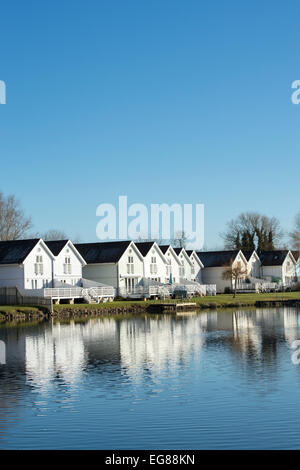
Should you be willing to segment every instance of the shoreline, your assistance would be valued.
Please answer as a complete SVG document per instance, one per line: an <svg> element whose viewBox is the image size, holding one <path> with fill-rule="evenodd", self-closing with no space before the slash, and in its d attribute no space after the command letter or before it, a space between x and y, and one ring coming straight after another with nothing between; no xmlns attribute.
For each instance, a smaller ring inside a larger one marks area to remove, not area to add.
<svg viewBox="0 0 300 470"><path fill-rule="evenodd" d="M168 311L167 305L184 303L189 311L189 303L191 303L191 308L201 311L206 310L210 311L219 309L252 307L257 308L271 308L284 306L291 307L300 307L300 292L292 292L290 293L250 294L240 294L234 299L232 294L222 294L212 297L200 297L189 299L178 300L170 299L163 301L147 300L149 301L115 301L103 304L63 304L55 305L51 314L46 310L40 307L18 306L0 306L0 321L2 322L52 319L82 317L112 316L134 314L132 315L158 313L174 313L174 309Z"/></svg>

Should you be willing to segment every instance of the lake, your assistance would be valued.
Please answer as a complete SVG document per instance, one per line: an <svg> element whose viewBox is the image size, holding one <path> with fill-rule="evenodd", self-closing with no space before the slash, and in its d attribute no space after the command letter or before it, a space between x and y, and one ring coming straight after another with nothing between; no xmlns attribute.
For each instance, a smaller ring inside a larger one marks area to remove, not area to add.
<svg viewBox="0 0 300 470"><path fill-rule="evenodd" d="M168 315L143 315L136 317L101 318L66 322L53 321L15 326L7 324L0 326L0 339L6 343L6 364L0 365L0 449L260 449L300 449L300 366L291 361L293 341L300 339L300 312L290 308L279 308Z"/></svg>

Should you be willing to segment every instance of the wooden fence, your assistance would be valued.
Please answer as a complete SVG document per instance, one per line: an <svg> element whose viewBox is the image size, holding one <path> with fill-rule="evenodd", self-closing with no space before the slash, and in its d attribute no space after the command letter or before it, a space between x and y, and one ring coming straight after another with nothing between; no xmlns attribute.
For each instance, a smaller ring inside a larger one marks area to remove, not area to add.
<svg viewBox="0 0 300 470"><path fill-rule="evenodd" d="M46 298L41 296L25 295L21 293L17 287L0 287L0 305L14 305L19 306L24 305L38 307L43 307L48 309L52 314L53 307L51 298Z"/></svg>

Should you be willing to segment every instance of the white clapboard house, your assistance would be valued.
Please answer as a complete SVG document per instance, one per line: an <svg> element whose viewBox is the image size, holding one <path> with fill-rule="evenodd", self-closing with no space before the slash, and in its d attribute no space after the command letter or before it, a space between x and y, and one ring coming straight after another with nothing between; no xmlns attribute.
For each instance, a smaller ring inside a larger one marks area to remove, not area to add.
<svg viewBox="0 0 300 470"><path fill-rule="evenodd" d="M83 277L89 280L109 285L117 289L119 294L133 291L138 283L144 277L144 260L142 255L136 246L133 241L115 241L113 242L105 242L85 243L75 244L75 246L87 264L83 268Z"/></svg>
<svg viewBox="0 0 300 470"><path fill-rule="evenodd" d="M263 251L259 253L260 261L261 261L262 277L266 280L273 282L281 282L284 286L288 286L296 282L297 278L297 273L296 269L297 263L291 251L287 250L276 250L272 251Z"/></svg>
<svg viewBox="0 0 300 470"><path fill-rule="evenodd" d="M0 287L16 286L20 289L40 289L52 286L53 274L53 265L56 258L42 239L30 239L26 240L0 241Z"/></svg>
<svg viewBox="0 0 300 470"><path fill-rule="evenodd" d="M181 263L174 249L171 245L159 245L159 247L162 252L163 253L167 263L166 266L166 270L165 283L171 283L169 284L175 283L179 283L181 264Z"/></svg>
<svg viewBox="0 0 300 470"><path fill-rule="evenodd" d="M135 244L138 249L143 256L144 272L144 278L160 283L164 283L169 282L167 274L167 268L168 264L164 255L157 243L152 241L147 242L136 242Z"/></svg>
<svg viewBox="0 0 300 470"><path fill-rule="evenodd" d="M52 287L64 287L65 285L72 286L82 286L82 269L86 264L84 259L70 240L59 240L57 241L45 241L46 246L48 247L54 256L53 269L53 278Z"/></svg>
<svg viewBox="0 0 300 470"><path fill-rule="evenodd" d="M204 266L200 259L195 250L186 250L191 262L192 262L191 275L191 280L199 283L202 284L202 270Z"/></svg>
<svg viewBox="0 0 300 470"><path fill-rule="evenodd" d="M174 248L174 250L177 255L181 265L179 270L179 274L180 282L181 283L185 281L189 281L194 280L194 274L192 274L193 270L193 264L189 256L184 248Z"/></svg>
<svg viewBox="0 0 300 470"><path fill-rule="evenodd" d="M247 251L243 250L242 252L247 260L247 269L248 273L247 275L249 279L249 280L254 279L260 279L262 275L261 265L261 261L259 256L255 250L251 251Z"/></svg>
<svg viewBox="0 0 300 470"><path fill-rule="evenodd" d="M73 302L78 298L87 302L96 302L108 299L114 297L115 292L112 286L92 286L86 285L85 281L82 277L82 268L86 263L83 258L74 246L70 240L50 241L45 242L41 239L30 239L26 240L6 241L0 242L0 287L17 287L23 296L33 296L41 298L50 298L56 302L60 302L61 300Z"/></svg>
<svg viewBox="0 0 300 470"><path fill-rule="evenodd" d="M241 250L230 250L226 251L196 252L204 266L202 273L202 279L204 284L216 284L217 293L224 293L227 287L229 289L234 289L234 283L233 279L223 279L223 273L228 266L234 266L239 263L243 271L247 271L248 265L247 260ZM240 278L239 283L242 283L247 276L246 274Z"/></svg>

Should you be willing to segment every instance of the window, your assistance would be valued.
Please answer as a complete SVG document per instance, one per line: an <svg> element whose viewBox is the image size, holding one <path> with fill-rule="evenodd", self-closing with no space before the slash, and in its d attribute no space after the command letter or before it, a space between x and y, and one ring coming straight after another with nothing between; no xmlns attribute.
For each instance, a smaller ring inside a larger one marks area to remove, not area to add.
<svg viewBox="0 0 300 470"><path fill-rule="evenodd" d="M156 257L154 256L151 257L150 272L152 274L157 274L158 268L157 270Z"/></svg>
<svg viewBox="0 0 300 470"><path fill-rule="evenodd" d="M65 257L65 258L64 262L65 261L63 266L64 274L71 274L71 258L69 257Z"/></svg>
<svg viewBox="0 0 300 470"><path fill-rule="evenodd" d="M127 273L128 274L134 274L134 263L133 256L128 256Z"/></svg>
<svg viewBox="0 0 300 470"><path fill-rule="evenodd" d="M38 275L38 274L42 275L43 273L43 257L41 255L37 255L36 257L36 261L34 266L35 274Z"/></svg>

